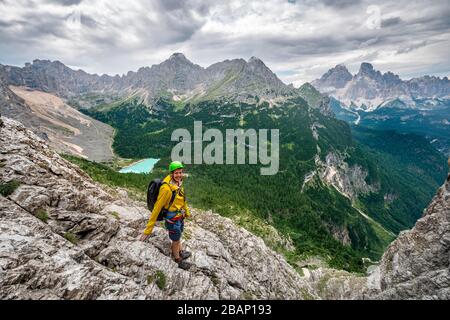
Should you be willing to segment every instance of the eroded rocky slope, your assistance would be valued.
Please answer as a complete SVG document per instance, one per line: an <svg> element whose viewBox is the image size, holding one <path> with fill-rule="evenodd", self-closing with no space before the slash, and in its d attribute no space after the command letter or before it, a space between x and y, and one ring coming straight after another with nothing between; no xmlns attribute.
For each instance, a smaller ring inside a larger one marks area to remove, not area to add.
<svg viewBox="0 0 450 320"><path fill-rule="evenodd" d="M312 297L319 298L305 278L300 276L281 256L266 247L263 241L245 230L234 225L230 220L213 213L193 210L193 218L187 225L185 246L194 253L190 260L194 265L188 272L178 268L169 255L169 242L166 231L160 227L156 227L154 234L146 243L137 240L144 227L149 214L144 205L128 198L125 191L116 191L97 185L83 172L48 148L44 141L15 121L2 117L3 125L0 129L0 175L2 183L17 181L21 185L6 197L0 195L0 299L11 299L219 299L263 298L278 299L299 299Z"/></svg>

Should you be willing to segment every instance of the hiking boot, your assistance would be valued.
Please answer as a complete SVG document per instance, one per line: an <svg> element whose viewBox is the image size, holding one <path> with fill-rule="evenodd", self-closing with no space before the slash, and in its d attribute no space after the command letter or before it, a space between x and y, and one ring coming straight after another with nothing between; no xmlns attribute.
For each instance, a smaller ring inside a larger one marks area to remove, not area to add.
<svg viewBox="0 0 450 320"><path fill-rule="evenodd" d="M180 260L180 261L176 263L178 263L178 267L184 270L189 270L192 265L192 264L181 259Z"/></svg>
<svg viewBox="0 0 450 320"><path fill-rule="evenodd" d="M191 252L183 250L180 251L180 256L182 260L184 260L190 257L191 256Z"/></svg>

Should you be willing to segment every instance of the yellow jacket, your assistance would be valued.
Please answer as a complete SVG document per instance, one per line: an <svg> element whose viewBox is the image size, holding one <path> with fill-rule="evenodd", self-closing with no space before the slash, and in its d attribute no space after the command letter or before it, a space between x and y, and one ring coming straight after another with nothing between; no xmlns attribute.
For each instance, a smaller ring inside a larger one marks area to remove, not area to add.
<svg viewBox="0 0 450 320"><path fill-rule="evenodd" d="M177 191L180 187L182 189L178 192L177 192L174 200L168 211L177 211L184 210L186 218L190 216L190 212L188 208L187 203L184 196L184 190L183 186L179 187L173 182L171 184L171 176L169 175L163 179L164 184L161 185L159 192L158 197L151 214L147 225L143 233L147 235L150 235L157 220L157 218L161 210L169 205L172 195L172 191Z"/></svg>

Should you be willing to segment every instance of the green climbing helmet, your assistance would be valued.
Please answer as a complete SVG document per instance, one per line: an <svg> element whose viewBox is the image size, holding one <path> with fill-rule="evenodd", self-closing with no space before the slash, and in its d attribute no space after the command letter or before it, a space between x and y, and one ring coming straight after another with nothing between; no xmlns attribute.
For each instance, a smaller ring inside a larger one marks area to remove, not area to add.
<svg viewBox="0 0 450 320"><path fill-rule="evenodd" d="M177 169L184 168L183 164L179 161L174 161L170 163L169 167L169 171L172 172Z"/></svg>

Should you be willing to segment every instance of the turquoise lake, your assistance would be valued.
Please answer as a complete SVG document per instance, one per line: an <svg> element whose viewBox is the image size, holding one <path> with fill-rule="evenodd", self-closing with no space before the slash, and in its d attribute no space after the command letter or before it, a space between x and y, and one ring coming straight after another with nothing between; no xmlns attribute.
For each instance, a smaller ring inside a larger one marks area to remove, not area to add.
<svg viewBox="0 0 450 320"><path fill-rule="evenodd" d="M147 173L151 172L154 166L160 159L157 159L150 158L146 159L143 159L135 163L130 166L123 168L118 172L122 173Z"/></svg>

